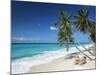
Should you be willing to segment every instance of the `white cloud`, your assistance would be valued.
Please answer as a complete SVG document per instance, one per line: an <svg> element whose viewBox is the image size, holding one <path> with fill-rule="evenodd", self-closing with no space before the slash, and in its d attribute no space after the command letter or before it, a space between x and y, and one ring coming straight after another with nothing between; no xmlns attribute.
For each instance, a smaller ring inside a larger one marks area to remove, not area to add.
<svg viewBox="0 0 100 75"><path fill-rule="evenodd" d="M50 29L53 30L57 30L59 29L53 26L51 26Z"/></svg>
<svg viewBox="0 0 100 75"><path fill-rule="evenodd" d="M29 41L40 40L39 38L33 38L21 37L14 37L13 40L23 41L27 41L25 40Z"/></svg>
<svg viewBox="0 0 100 75"><path fill-rule="evenodd" d="M24 38L22 37L14 37L13 40L24 40Z"/></svg>

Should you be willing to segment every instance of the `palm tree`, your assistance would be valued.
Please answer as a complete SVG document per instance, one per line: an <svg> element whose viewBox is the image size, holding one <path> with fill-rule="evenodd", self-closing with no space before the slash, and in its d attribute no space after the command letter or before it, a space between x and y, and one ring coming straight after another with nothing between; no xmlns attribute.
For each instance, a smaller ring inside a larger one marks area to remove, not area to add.
<svg viewBox="0 0 100 75"><path fill-rule="evenodd" d="M95 44L95 22L89 19L89 11L84 9L82 9L78 11L78 15L77 15L74 17L78 20L74 21L75 26L76 24L76 29L81 32L85 33L89 33L89 38L91 38L91 39ZM90 60L92 59L88 56L88 57ZM81 44L81 46L82 46L82 45ZM84 49L84 46L83 47ZM86 48L85 47L85 49L86 49ZM78 50L79 50L79 49L78 48ZM81 50L80 49L80 51L81 51ZM83 54L84 54L84 53L83 52Z"/></svg>
<svg viewBox="0 0 100 75"><path fill-rule="evenodd" d="M74 16L77 20L73 23L76 24L77 31L78 30L81 32L85 32L83 33L87 32L89 26L89 22L88 15L89 14L87 10L82 9L78 11L78 15Z"/></svg>
<svg viewBox="0 0 100 75"><path fill-rule="evenodd" d="M76 24L76 29L81 32L86 33L90 33L90 36L89 37L93 40L91 41L95 42L95 22L89 19L89 11L84 9L82 9L78 11L78 15L77 15L74 17L78 20L74 21L74 24Z"/></svg>
<svg viewBox="0 0 100 75"><path fill-rule="evenodd" d="M57 27L59 28L58 37L58 41L60 45L64 45L62 44L66 43L66 48L68 52L69 50L69 44L70 42L74 42L74 39L72 31L71 23L72 23L70 19L71 17L69 14L62 11L61 13L60 11L60 17L57 21L57 22L52 26Z"/></svg>
<svg viewBox="0 0 100 75"><path fill-rule="evenodd" d="M92 26L90 30L90 37L93 42L96 43L96 23L94 22L92 22Z"/></svg>

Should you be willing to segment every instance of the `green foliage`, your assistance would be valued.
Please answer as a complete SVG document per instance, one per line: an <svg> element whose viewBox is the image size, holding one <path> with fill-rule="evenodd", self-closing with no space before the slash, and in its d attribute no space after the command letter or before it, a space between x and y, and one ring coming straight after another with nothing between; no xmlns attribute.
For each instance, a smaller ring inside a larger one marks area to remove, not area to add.
<svg viewBox="0 0 100 75"><path fill-rule="evenodd" d="M93 42L96 42L96 27L97 26L93 25L91 30L90 31L90 37Z"/></svg>
<svg viewBox="0 0 100 75"><path fill-rule="evenodd" d="M77 31L78 29L81 33L82 32L86 33L87 32L90 25L88 24L90 24L90 20L88 18L88 13L89 15L88 10L86 10L82 9L78 11L78 15L75 16L75 17L77 20L73 23L76 24Z"/></svg>
<svg viewBox="0 0 100 75"><path fill-rule="evenodd" d="M63 10L61 13L60 11L60 17L57 21L53 26L55 26L59 27L58 38L58 40L61 46L63 44L67 41L65 40L68 40L67 44L69 42L74 42L74 37L73 36L71 24L72 24L71 19L70 21L71 16L67 13L66 14Z"/></svg>
<svg viewBox="0 0 100 75"><path fill-rule="evenodd" d="M58 27L59 28L58 37L58 41L60 45L63 45L65 42L67 46L68 43L74 43L74 38L73 34L72 30L73 32L72 25L73 24L74 24L77 30L84 33L88 33L91 35L89 36L93 42L96 42L96 26L95 28L96 24L96 23L88 18L89 14L89 11L84 9L80 9L82 10L79 10L77 15L74 16L74 17L76 20L72 22L71 18L72 16L67 13L66 13L63 11L60 12L60 16L59 19L55 22L57 23L55 23L51 26Z"/></svg>
<svg viewBox="0 0 100 75"><path fill-rule="evenodd" d="M76 29L81 32L86 33L90 33L90 36L89 36L94 43L96 39L95 40L95 36L96 38L95 33L96 35L95 30L95 25L96 25L94 21L93 21L88 18L89 14L89 11L84 9L80 9L82 10L79 10L77 15L73 17L77 18L76 19L76 21L74 21L75 26L76 24Z"/></svg>

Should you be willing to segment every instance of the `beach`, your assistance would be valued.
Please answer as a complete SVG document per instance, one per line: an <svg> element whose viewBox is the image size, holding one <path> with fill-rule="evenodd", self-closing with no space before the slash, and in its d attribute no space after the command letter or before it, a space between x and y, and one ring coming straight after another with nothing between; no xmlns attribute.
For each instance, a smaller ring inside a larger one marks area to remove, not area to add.
<svg viewBox="0 0 100 75"><path fill-rule="evenodd" d="M53 46L55 45L53 43L52 47L54 50L51 49L52 50L46 51L48 50L41 52L43 53L36 54L38 55L27 56L27 55L24 57L19 58L18 56L18 58L13 60L12 65L12 74L26 73L30 73L45 72L59 71L63 71L76 70L92 69L95 69L95 60L90 61L87 57L87 63L82 65L75 65L74 63L74 59L75 55L82 55L76 48L75 46L72 46L70 47L68 52L67 53L66 48L62 48L60 49L58 48L54 49L54 47L58 46L57 45ZM95 56L91 56L88 52L89 51L84 50L84 48L80 46L78 46L79 50L80 49L86 54L92 58L95 58ZM84 45L86 49L88 49L94 45L92 44L88 44ZM35 52L31 51L33 49L33 45L32 44L32 49L31 47L30 53L34 52L32 53L36 52L36 50L33 51ZM51 47L51 44L47 45L46 47L43 48L46 48L48 46L50 50ZM28 45L23 45L22 47L26 46L24 47L26 48L23 48L23 50L27 48L26 47ZM39 44L40 48L41 47L40 49L46 44L42 45ZM36 47L37 50L37 45L35 45ZM29 51L29 47L27 50ZM19 53L18 51L18 55L19 57ZM28 52L26 52L24 53L23 51L24 54ZM38 53L40 51L39 49ZM30 45L29 43L29 45L28 48ZM21 53L20 55L22 55Z"/></svg>
<svg viewBox="0 0 100 75"><path fill-rule="evenodd" d="M83 70L90 69L95 69L95 62L96 56L95 58L96 51L95 47L96 41L96 15L95 11L96 7L94 6L89 6L69 4L44 3L38 2L31 2L15 1L11 1L12 9L12 25L11 48L11 74L16 74L35 73L44 72L63 71Z"/></svg>
<svg viewBox="0 0 100 75"><path fill-rule="evenodd" d="M64 56L59 58L58 58L48 63L42 64L36 66L32 66L30 70L27 72L30 73L42 72L46 72L59 71L64 71L77 70L82 70L91 69L95 69L95 60L92 60L92 61L88 59L87 58L87 63L82 65L75 65L74 62L74 58L68 58L70 57L66 58L66 56ZM94 57L90 55L89 55L88 51L83 52L93 58L96 58ZM79 52L78 54L80 54ZM88 47L88 46L87 45L87 47ZM81 47L81 49L82 49L82 48Z"/></svg>

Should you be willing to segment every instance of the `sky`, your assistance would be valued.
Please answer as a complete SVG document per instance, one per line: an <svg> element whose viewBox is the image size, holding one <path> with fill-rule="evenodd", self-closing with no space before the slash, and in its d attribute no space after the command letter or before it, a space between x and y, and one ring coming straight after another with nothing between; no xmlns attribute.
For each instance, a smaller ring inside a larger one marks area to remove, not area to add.
<svg viewBox="0 0 100 75"><path fill-rule="evenodd" d="M12 32L11 30L12 35L12 39L13 41L11 42L16 43L17 41L17 43L21 42L19 43L27 43L25 42L32 43L57 43L58 41L57 42L58 36L58 30L59 32L58 28L52 27L52 23L53 24L57 21L59 17L59 13L62 11L64 11L68 13L73 16L77 14L77 11L81 9L85 9L89 10L89 18L95 21L96 19L96 7L94 6L75 5L65 4L44 3L30 2L16 1L12 1L11 6L11 20L12 18L11 24L12 22L11 26ZM80 42L85 43L90 42L90 39L88 38L88 34L84 34L77 31L75 33L74 31L75 42ZM74 20L74 18L71 19Z"/></svg>

